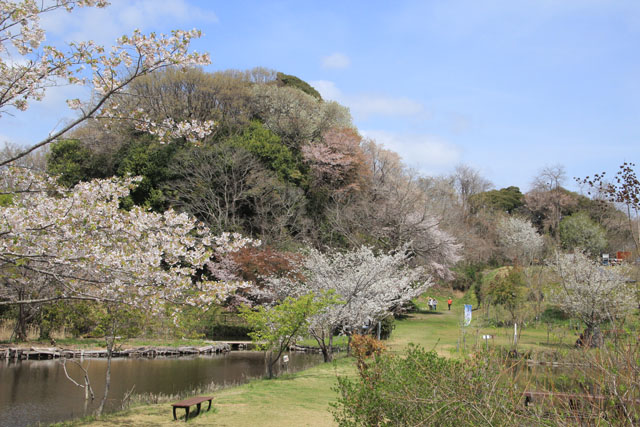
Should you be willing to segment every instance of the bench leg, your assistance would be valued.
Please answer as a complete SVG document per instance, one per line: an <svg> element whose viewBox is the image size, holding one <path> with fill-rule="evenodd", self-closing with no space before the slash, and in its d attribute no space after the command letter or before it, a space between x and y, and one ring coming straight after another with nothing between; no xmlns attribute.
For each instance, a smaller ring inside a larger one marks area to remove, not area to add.
<svg viewBox="0 0 640 427"><path fill-rule="evenodd" d="M196 416L200 414L201 407L201 403L198 403L197 406L197 412Z"/></svg>
<svg viewBox="0 0 640 427"><path fill-rule="evenodd" d="M210 398L208 401L208 407L207 411L209 411L211 407L212 400Z"/></svg>
<svg viewBox="0 0 640 427"><path fill-rule="evenodd" d="M188 407L186 407L186 408L185 422L189 421L188 420L190 408Z"/></svg>
<svg viewBox="0 0 640 427"><path fill-rule="evenodd" d="M174 421L177 420L176 412L176 408L174 405L173 409L173 413Z"/></svg>

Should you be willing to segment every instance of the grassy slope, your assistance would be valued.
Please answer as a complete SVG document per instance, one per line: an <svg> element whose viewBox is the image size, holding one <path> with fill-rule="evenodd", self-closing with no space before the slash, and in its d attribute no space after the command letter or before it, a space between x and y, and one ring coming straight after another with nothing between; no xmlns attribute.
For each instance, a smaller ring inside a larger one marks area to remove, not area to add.
<svg viewBox="0 0 640 427"><path fill-rule="evenodd" d="M307 426L324 426L333 425L329 403L337 398L333 389L337 375L355 375L355 369L352 359L340 359L334 364L323 364L302 372L272 380L256 380L244 385L214 392L215 413L206 413L189 421L189 425L245 426L249 425L272 426L292 425ZM425 298L418 301L419 311L398 322L391 339L387 344L392 352L399 352L412 342L428 349L435 348L440 354L455 355L457 342L460 336L460 323L464 303L476 304L470 294L462 298L455 298L451 311L447 310L446 300L450 294L435 290L429 293L439 300L437 313L427 311ZM122 413L110 415L101 420L87 423L92 426L115 426L134 425L138 426L173 425L171 406L167 403L137 407ZM477 338L487 333L496 336L491 345L509 345L511 338L511 329L488 328L475 328L480 312L474 312L474 320L467 330L467 348L473 347ZM529 328L522 332L519 348L540 348L546 338L545 328ZM74 422L69 425L86 425L81 422ZM570 343L574 338L570 336L564 340Z"/></svg>

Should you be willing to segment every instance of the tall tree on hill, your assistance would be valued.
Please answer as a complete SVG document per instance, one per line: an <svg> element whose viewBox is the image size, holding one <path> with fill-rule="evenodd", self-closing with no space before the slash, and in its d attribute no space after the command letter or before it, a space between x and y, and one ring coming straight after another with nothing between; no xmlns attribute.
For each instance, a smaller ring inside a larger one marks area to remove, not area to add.
<svg viewBox="0 0 640 427"><path fill-rule="evenodd" d="M639 219L640 209L640 181L637 176L635 170L635 164L630 162L624 162L619 168L612 182L607 182L605 176L605 171L600 174L595 174L593 178L587 177L583 179L576 178L577 182L583 184L588 184L592 191L597 192L605 197L609 202L621 204L625 208L628 221L628 227L635 246L636 253L640 255L640 223Z"/></svg>
<svg viewBox="0 0 640 427"><path fill-rule="evenodd" d="M492 183L480 175L480 172L467 165L460 164L455 167L455 170L452 176L454 186L460 198L462 212L464 220L466 221L470 212L470 199L475 195L487 191L492 187Z"/></svg>
<svg viewBox="0 0 640 427"><path fill-rule="evenodd" d="M453 236L442 229L437 212L423 188L419 177L412 171L407 169L396 153L384 149L373 141L364 140L362 147L369 170L370 182L364 192L350 195L339 204L334 205L331 217L332 227L351 239L350 243L354 246L374 242L376 246L386 251L392 250L396 247L408 244L408 249L415 257L414 261L428 268L431 273L438 277L451 278L450 267L461 259L459 244Z"/></svg>
<svg viewBox="0 0 640 427"><path fill-rule="evenodd" d="M587 213L583 212L578 212L562 219L559 226L558 233L561 244L564 249L570 251L577 249L582 250L592 256L599 256L602 251L606 248L607 244L605 230L590 219Z"/></svg>
<svg viewBox="0 0 640 427"><path fill-rule="evenodd" d="M532 190L525 195L526 206L531 212L533 217L533 221L542 230L548 231L554 238L557 243L558 239L557 230L565 210L576 205L576 199L569 194L561 187L566 179L566 175L564 167L560 165L544 167L534 179L532 186Z"/></svg>
<svg viewBox="0 0 640 427"><path fill-rule="evenodd" d="M351 190L360 190L368 184L368 171L365 157L360 145L362 139L354 128L332 128L322 134L321 140L304 146L302 150L303 157L309 165L315 185L329 188L333 191L340 192L347 192Z"/></svg>
<svg viewBox="0 0 640 427"><path fill-rule="evenodd" d="M297 152L304 145L319 139L323 132L333 127L351 127L351 118L347 109L334 102L322 102L297 88L289 86L265 85L257 85L252 88L252 102L255 117L261 121L266 128L278 135L286 146Z"/></svg>

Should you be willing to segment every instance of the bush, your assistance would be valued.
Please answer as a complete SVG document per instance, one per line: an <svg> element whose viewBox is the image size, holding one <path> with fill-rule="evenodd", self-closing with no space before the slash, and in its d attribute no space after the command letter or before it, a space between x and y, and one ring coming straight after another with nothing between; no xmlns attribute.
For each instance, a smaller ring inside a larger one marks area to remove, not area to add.
<svg viewBox="0 0 640 427"><path fill-rule="evenodd" d="M341 426L396 426L419 425L458 426L493 425L638 425L640 421L640 368L637 362L640 358L640 344L633 340L596 351L576 350L565 354L561 359L570 368L560 371L556 368L541 366L533 370L524 362L529 356L504 349L479 353L462 360L447 359L419 347L409 346L404 355L393 355L386 353L369 338L358 343L353 352L358 356L358 377L339 377L336 389L339 396L332 410L336 422ZM525 391L543 392L525 399ZM559 360L556 353L551 355L551 360Z"/></svg>
<svg viewBox="0 0 640 427"><path fill-rule="evenodd" d="M245 325L216 323L211 325L206 337L207 339L216 340L232 339L239 340L252 340L248 334L253 331L249 326Z"/></svg>
<svg viewBox="0 0 640 427"><path fill-rule="evenodd" d="M540 321L547 323L553 323L558 322L565 321L570 318L564 311L557 307L547 307L540 317Z"/></svg>
<svg viewBox="0 0 640 427"><path fill-rule="evenodd" d="M343 377L338 378L339 399L333 406L334 419L341 426L453 425L513 425L526 424L522 393L511 386L510 376L503 373L499 364L493 364L488 357L476 357L463 361L448 359L439 356L433 351L426 351L419 347L410 346L403 357L377 353L370 359L358 359L359 377L354 379Z"/></svg>
<svg viewBox="0 0 640 427"><path fill-rule="evenodd" d="M459 290L465 292L471 288L475 284L479 284L482 278L482 272L486 265L483 264L470 263L457 266L454 270L456 277L452 283L452 288L455 290Z"/></svg>

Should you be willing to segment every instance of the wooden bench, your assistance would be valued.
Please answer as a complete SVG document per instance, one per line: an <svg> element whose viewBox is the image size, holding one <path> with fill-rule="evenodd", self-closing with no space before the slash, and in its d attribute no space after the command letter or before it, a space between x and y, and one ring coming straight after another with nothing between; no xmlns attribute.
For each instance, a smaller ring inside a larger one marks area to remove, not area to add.
<svg viewBox="0 0 640 427"><path fill-rule="evenodd" d="M208 411L210 410L213 397L205 396L200 396L187 399L172 404L174 420L177 420L176 412L176 408L183 408L186 410L185 423L188 419L190 410L190 406L197 405L197 410L196 417L200 412L202 402L208 401L209 403L207 410Z"/></svg>

